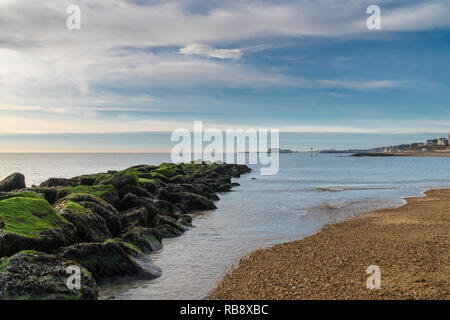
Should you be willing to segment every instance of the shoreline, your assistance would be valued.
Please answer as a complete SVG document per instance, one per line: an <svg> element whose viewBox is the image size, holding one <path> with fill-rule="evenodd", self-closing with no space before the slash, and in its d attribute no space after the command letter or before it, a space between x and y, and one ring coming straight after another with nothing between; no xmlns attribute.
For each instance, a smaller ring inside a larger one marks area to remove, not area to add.
<svg viewBox="0 0 450 320"><path fill-rule="evenodd" d="M386 152L382 153L382 152L377 153L373 152L365 152L357 153L353 154L353 156L358 157L388 157L392 156L399 157L431 157L446 158L450 158L450 152L448 151L439 151L437 152Z"/></svg>
<svg viewBox="0 0 450 320"><path fill-rule="evenodd" d="M338 223L326 225L316 233L303 239L258 250L241 259L238 265L223 278L216 288L210 294L208 299L242 299L246 300L259 299L391 299L450 299L449 284L450 267L448 265L449 253L448 246L450 219L449 211L450 203L450 189L433 189L425 192L425 197L406 198L406 204L395 208L375 210ZM381 290L369 290L366 286L367 279L370 275L366 273L366 268L371 265L378 265L381 271Z"/></svg>

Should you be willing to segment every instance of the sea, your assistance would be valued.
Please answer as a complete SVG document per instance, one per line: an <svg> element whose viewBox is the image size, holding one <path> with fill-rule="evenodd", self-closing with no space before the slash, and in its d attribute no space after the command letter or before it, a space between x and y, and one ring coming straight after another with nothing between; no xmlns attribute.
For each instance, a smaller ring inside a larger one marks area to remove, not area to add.
<svg viewBox="0 0 450 320"><path fill-rule="evenodd" d="M253 172L232 180L240 184L229 193L219 194L220 200L216 204L218 209L195 214L192 227L181 237L163 240L163 249L149 255L154 263L163 270L162 277L148 281L123 281L102 287L101 294L102 299L204 299L228 271L233 268L243 256L257 249L284 242L301 239L315 233L326 224L340 221L372 210L403 205L407 197L423 196L426 190L437 188L450 188L450 158L412 157L353 157L349 154L303 153L281 153L280 158L280 168L276 175L260 175L259 165L251 165ZM170 153L106 153L100 154L2 153L0 157L0 180L14 172L25 174L27 186L36 185L51 177L72 177L77 175L123 169L140 164L157 164L170 161Z"/></svg>

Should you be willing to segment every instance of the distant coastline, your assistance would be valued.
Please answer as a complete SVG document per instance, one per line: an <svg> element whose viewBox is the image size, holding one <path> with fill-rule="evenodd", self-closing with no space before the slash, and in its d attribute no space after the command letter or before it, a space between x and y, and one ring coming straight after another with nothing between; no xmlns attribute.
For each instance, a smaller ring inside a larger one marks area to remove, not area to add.
<svg viewBox="0 0 450 320"><path fill-rule="evenodd" d="M359 157L388 157L393 156L414 157L437 157L450 158L450 151L433 152L429 151L420 151L418 152L362 152L353 154L352 156Z"/></svg>

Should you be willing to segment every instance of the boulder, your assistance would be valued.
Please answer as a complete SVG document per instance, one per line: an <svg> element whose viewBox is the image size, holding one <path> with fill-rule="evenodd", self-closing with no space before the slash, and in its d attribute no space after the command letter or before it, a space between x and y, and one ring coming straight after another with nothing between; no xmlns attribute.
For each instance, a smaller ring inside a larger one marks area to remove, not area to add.
<svg viewBox="0 0 450 320"><path fill-rule="evenodd" d="M181 184L181 183L186 184L190 183L194 180L192 178L188 176L183 174L180 174L175 176L171 178L170 179L170 183L174 183Z"/></svg>
<svg viewBox="0 0 450 320"><path fill-rule="evenodd" d="M96 283L92 276L86 269L72 261L68 261L56 256L36 251L22 251L12 256L0 259L0 299L9 300L96 300L98 297L98 288ZM73 272L71 268L79 268L80 272L80 289L75 288L71 289L67 286L68 279Z"/></svg>
<svg viewBox="0 0 450 320"><path fill-rule="evenodd" d="M157 193L158 189L162 188L160 187L165 187L166 185L165 183L158 179L148 178L139 178L139 186L140 186L153 195Z"/></svg>
<svg viewBox="0 0 450 320"><path fill-rule="evenodd" d="M157 227L163 225L168 225L176 229L180 232L180 234L184 233L186 230L185 226L178 222L174 217L158 215L153 218L152 222L152 226Z"/></svg>
<svg viewBox="0 0 450 320"><path fill-rule="evenodd" d="M121 238L125 241L134 245L140 249L144 253L148 253L162 249L162 236L156 229L141 227L136 227L123 234Z"/></svg>
<svg viewBox="0 0 450 320"><path fill-rule="evenodd" d="M161 235L164 238L174 238L182 235L183 233L183 232L179 230L179 229L166 224L162 224L164 225L160 225L155 228Z"/></svg>
<svg viewBox="0 0 450 320"><path fill-rule="evenodd" d="M137 185L138 183L138 174L136 170L137 169L129 169L121 171L115 173L110 176L99 181L98 184L107 185L113 185L116 190L118 190L127 185Z"/></svg>
<svg viewBox="0 0 450 320"><path fill-rule="evenodd" d="M152 217L150 217L145 207L139 207L137 208L133 208L126 211L120 212L121 223L122 225L122 230L128 230L128 229L140 226L144 227L149 225Z"/></svg>
<svg viewBox="0 0 450 320"><path fill-rule="evenodd" d="M173 204L167 201L158 199L156 199L152 202L158 213L162 214L163 215L170 215L175 212L174 206Z"/></svg>
<svg viewBox="0 0 450 320"><path fill-rule="evenodd" d="M55 205L55 210L75 226L77 231L77 242L102 242L112 237L105 220L99 215L94 213L90 210L77 203L70 200L63 200Z"/></svg>
<svg viewBox="0 0 450 320"><path fill-rule="evenodd" d="M153 279L160 276L160 272L155 272L155 270L146 270L134 259L142 253L133 245L125 242L119 239L111 239L101 243L81 243L58 249L55 253L65 259L77 262L91 272L95 280L99 283L103 283L107 281L120 279L125 277L139 279Z"/></svg>
<svg viewBox="0 0 450 320"><path fill-rule="evenodd" d="M178 223L176 224L180 224L184 226L188 226L188 227L192 226L192 218L188 215L181 215L181 216L177 218L176 222Z"/></svg>
<svg viewBox="0 0 450 320"><path fill-rule="evenodd" d="M216 192L227 192L231 191L232 187L231 183L224 183L226 184L221 184L217 189L216 187Z"/></svg>
<svg viewBox="0 0 450 320"><path fill-rule="evenodd" d="M51 178L43 182L38 186L43 187L49 187L64 186L68 187L72 186L72 187L76 186L78 182L77 179L56 178L55 178Z"/></svg>
<svg viewBox="0 0 450 320"><path fill-rule="evenodd" d="M19 173L13 173L0 182L0 191L3 192L7 192L19 189L22 189L26 187L25 182L25 178L23 174Z"/></svg>
<svg viewBox="0 0 450 320"><path fill-rule="evenodd" d="M105 201L117 208L120 204L120 199L118 193L115 188L111 185L97 185L89 186L83 185L79 185L75 187L68 187L59 190L57 195L57 199L61 199L65 197L70 194L85 194L92 195Z"/></svg>
<svg viewBox="0 0 450 320"><path fill-rule="evenodd" d="M121 228L120 216L118 211L109 203L99 198L92 195L86 194L70 194L64 199L72 201L79 204L85 208L90 209L94 213L100 216L105 220L109 230L113 236L120 234Z"/></svg>
<svg viewBox="0 0 450 320"><path fill-rule="evenodd" d="M0 200L0 256L9 256L23 250L35 250L49 252L59 247L69 245L75 242L76 238L76 228L67 220L63 217L57 214L49 203L34 193L28 192Z"/></svg>
<svg viewBox="0 0 450 320"><path fill-rule="evenodd" d="M139 173L148 173L152 171L153 170L158 168L158 166L148 165L137 165L130 168L128 169L137 169L135 170Z"/></svg>
<svg viewBox="0 0 450 320"><path fill-rule="evenodd" d="M217 208L214 202L200 195L186 192L178 192L176 193L172 193L169 197L169 201L174 204L181 203L185 206L187 210L211 210Z"/></svg>
<svg viewBox="0 0 450 320"><path fill-rule="evenodd" d="M150 193L143 187L132 185L127 185L118 190L119 197L122 199L126 194L130 193L140 197L152 198L152 194Z"/></svg>

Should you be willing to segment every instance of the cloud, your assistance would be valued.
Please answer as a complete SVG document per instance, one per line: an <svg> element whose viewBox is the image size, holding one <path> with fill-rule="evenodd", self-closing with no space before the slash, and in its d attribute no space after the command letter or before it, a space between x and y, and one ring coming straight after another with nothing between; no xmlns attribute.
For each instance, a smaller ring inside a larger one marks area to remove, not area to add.
<svg viewBox="0 0 450 320"><path fill-rule="evenodd" d="M73 0L2 0L0 12L0 94L4 105L1 116L28 112L96 117L100 111L155 110L163 108L153 94L167 88L171 90L220 88L259 89L278 87L326 87L359 90L379 90L403 85L400 81L388 80L369 81L325 80L316 81L293 76L288 72L278 69L246 64L241 57L271 47L273 38L300 38L306 36L334 38L370 34L365 25L365 10L371 1L340 0L309 1L305 0L252 0L204 1L192 0L176 1L76 0L82 12L82 31L69 31L66 27L66 10ZM382 31L424 30L450 27L450 21L445 15L450 9L450 2L441 0L417 1L410 3L385 0L382 6ZM50 130L51 123L42 123L42 130ZM181 100L176 108L184 108ZM37 127L26 122L36 131ZM54 126L64 128L55 122Z"/></svg>
<svg viewBox="0 0 450 320"><path fill-rule="evenodd" d="M387 88L399 87L405 84L405 81L378 80L380 81L356 81L334 80L319 80L318 83L323 85L329 88L339 88L359 90L377 90Z"/></svg>
<svg viewBox="0 0 450 320"><path fill-rule="evenodd" d="M209 45L201 44L192 44L178 50L181 54L190 55L197 55L207 57L222 59L237 59L241 57L243 53L241 49L215 49Z"/></svg>

